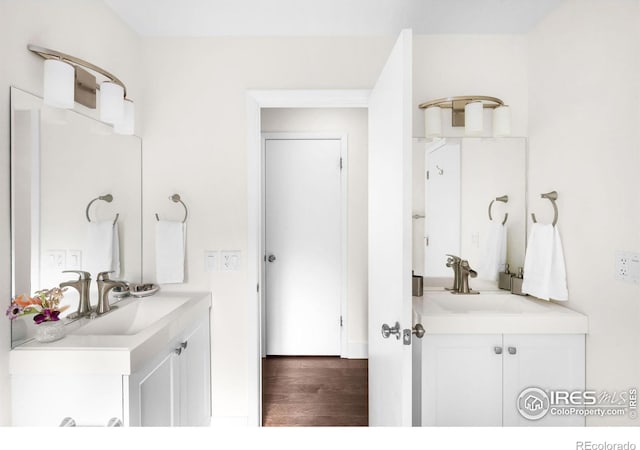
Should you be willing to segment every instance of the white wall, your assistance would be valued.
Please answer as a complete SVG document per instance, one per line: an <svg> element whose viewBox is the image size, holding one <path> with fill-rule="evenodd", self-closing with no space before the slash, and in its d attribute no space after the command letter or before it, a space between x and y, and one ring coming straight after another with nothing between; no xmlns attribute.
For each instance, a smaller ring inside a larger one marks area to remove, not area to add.
<svg viewBox="0 0 640 450"><path fill-rule="evenodd" d="M10 0L0 2L0 54L3 62L0 77L0 278L0 301L4 305L11 295L10 245L9 174L9 86L13 85L37 94L42 95L43 60L27 50L26 45L31 43L51 48L83 58L112 72L124 81L133 99L137 101L141 100L138 80L139 69L139 38L109 9L99 0ZM10 329L10 322L3 316L0 320L0 425L9 423L9 395L8 360ZM137 115L141 116L138 104Z"/></svg>
<svg viewBox="0 0 640 450"><path fill-rule="evenodd" d="M553 214L548 201L539 198L539 193L558 190L559 227L563 240L570 300L568 306L589 315L590 330L587 340L587 386L594 389L611 391L640 386L640 286L617 281L614 276L615 251L640 251L640 178L637 174L640 166L640 129L639 92L640 19L639 2L632 0L568 0L539 24L529 37L529 115L530 161L529 205L540 221L548 222ZM588 418L588 425L638 424L625 418Z"/></svg>
<svg viewBox="0 0 640 450"><path fill-rule="evenodd" d="M300 109L275 108L262 110L262 132L336 132L347 135L348 145L348 185L347 189L348 203L347 221L348 225L347 297L348 355L366 357L367 353L367 291L368 287L367 240L367 207L368 115L366 109Z"/></svg>

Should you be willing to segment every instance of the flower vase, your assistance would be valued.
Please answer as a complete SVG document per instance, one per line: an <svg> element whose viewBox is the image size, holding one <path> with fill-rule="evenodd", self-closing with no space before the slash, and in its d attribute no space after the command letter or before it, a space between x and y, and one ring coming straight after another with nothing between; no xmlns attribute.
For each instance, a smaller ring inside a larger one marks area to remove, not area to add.
<svg viewBox="0 0 640 450"><path fill-rule="evenodd" d="M60 339L65 336L65 328L64 324L62 320L58 320L56 321L45 321L37 325L36 330L35 336L35 340L42 343L52 342Z"/></svg>

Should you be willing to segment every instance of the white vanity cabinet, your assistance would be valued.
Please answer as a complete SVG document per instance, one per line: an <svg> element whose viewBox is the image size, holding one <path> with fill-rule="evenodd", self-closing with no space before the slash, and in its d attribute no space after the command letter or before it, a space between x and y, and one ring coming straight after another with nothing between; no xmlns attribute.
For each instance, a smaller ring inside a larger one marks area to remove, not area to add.
<svg viewBox="0 0 640 450"><path fill-rule="evenodd" d="M210 418L210 374L209 323L208 318L199 323L171 345L147 366L124 378L123 383L128 389L128 400L125 404L127 423L132 426L201 426L208 425Z"/></svg>
<svg viewBox="0 0 640 450"><path fill-rule="evenodd" d="M536 422L521 417L517 409L517 399L521 392L527 387L538 387L544 390L551 389L575 390L585 388L585 334L426 334L422 343L422 426L584 426L584 418L580 416L556 416L549 414Z"/></svg>
<svg viewBox="0 0 640 450"><path fill-rule="evenodd" d="M69 417L76 426L104 426L116 424L126 426L209 426L211 414L210 339L210 321L211 293L174 294L160 293L148 298L126 300L119 303L116 311L91 321L83 319L77 324L69 324L67 334L63 339L46 344L30 342L15 348L10 352L10 365L12 400L12 424L16 426L60 426Z"/></svg>

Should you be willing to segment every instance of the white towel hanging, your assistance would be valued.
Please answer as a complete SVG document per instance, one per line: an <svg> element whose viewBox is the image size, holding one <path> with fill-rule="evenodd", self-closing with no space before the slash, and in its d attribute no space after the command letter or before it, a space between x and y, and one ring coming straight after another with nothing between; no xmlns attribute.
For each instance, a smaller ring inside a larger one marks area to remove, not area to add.
<svg viewBox="0 0 640 450"><path fill-rule="evenodd" d="M160 220L156 222L156 243L155 247L156 257L156 280L158 284L179 283L184 282L185 241L186 239L186 223Z"/></svg>
<svg viewBox="0 0 640 450"><path fill-rule="evenodd" d="M86 263L83 268L95 276L100 272L113 272L110 277L118 278L120 274L120 259L119 242L118 223L111 220L106 221L88 222L88 229Z"/></svg>
<svg viewBox="0 0 640 450"><path fill-rule="evenodd" d="M564 301L568 300L568 292L566 280L566 271L562 246L559 232L557 228L550 224L533 223L529 238L525 258L522 291L538 298L546 300L550 299Z"/></svg>

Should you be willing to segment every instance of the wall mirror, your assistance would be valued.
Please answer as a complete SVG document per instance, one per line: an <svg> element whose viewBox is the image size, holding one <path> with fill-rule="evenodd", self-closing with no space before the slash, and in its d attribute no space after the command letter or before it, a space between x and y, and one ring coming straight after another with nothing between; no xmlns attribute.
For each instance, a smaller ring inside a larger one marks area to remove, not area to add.
<svg viewBox="0 0 640 450"><path fill-rule="evenodd" d="M526 137L496 138L441 138L434 142L418 144L424 158L423 193L417 197L422 203L423 218L418 215L414 216L414 236L419 233L422 243L414 261L414 266L419 266L425 278L425 286L440 287L451 287L453 283L453 269L446 267L446 254L453 254L469 261L471 267L481 273L469 282L474 290L498 290L498 283L481 272L487 261L487 242L492 224L505 222L506 236L506 260L512 272L523 265L526 245L527 209L526 201L527 147ZM492 202L491 209L492 220L489 216L489 207Z"/></svg>
<svg viewBox="0 0 640 450"><path fill-rule="evenodd" d="M116 225L119 239L120 272L113 275L118 279L133 282L140 282L142 270L141 168L142 144L140 137L114 134L110 126L76 111L51 108L42 104L41 98L12 86L11 92L11 205L12 247L12 295L31 294L40 289L48 289L78 277L72 273L62 273L63 270L85 270L91 272L92 246L89 240L87 213L93 222L113 220L118 216ZM27 315L12 321L12 347L32 338L35 330L33 316ZM76 312L78 304L78 293L70 287L65 294L62 304L70 306L61 316ZM92 273L91 300L93 306L97 300L95 279L97 274ZM96 200L87 211L88 204L94 199L109 194L113 197L112 202Z"/></svg>

